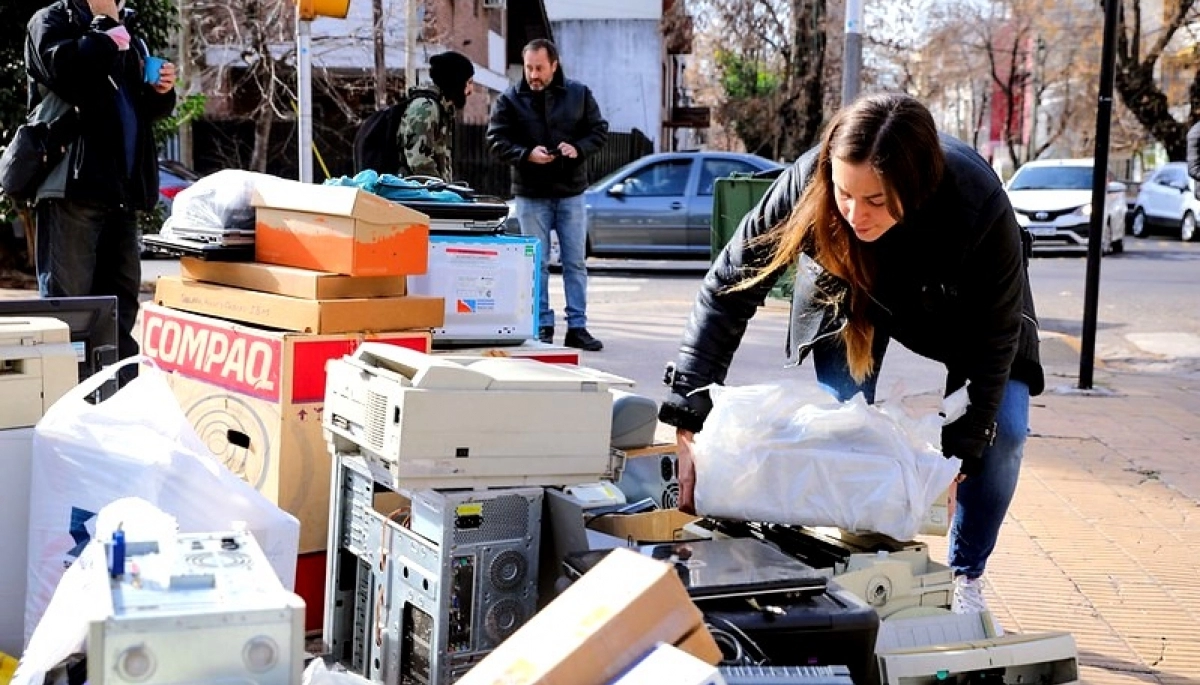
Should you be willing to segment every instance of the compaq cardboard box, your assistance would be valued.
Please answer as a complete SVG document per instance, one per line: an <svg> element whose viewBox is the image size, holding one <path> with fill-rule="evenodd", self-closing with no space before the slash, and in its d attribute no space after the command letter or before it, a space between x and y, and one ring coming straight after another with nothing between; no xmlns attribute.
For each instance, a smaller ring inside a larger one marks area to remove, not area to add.
<svg viewBox="0 0 1200 685"><path fill-rule="evenodd" d="M281 180L256 185L252 200L256 210L255 256L257 261L356 276L389 276L418 275L426 272L428 262L429 218L424 214L354 187L316 185Z"/></svg>
<svg viewBox="0 0 1200 685"><path fill-rule="evenodd" d="M406 276L357 277L285 266L255 262L223 262L184 257L180 259L181 276L185 280L199 281L310 300L404 296L407 292Z"/></svg>
<svg viewBox="0 0 1200 685"><path fill-rule="evenodd" d="M443 299L439 297L388 297L309 300L195 281L186 281L178 277L164 276L156 281L155 303L175 309L224 318L243 323L293 331L319 334L367 331L389 331L413 329L433 329L444 322Z"/></svg>
<svg viewBox="0 0 1200 685"><path fill-rule="evenodd" d="M332 459L326 447L321 424L326 385L325 362L351 354L365 339L428 352L431 337L425 330L370 334L309 335L267 330L147 304L143 308L142 351L167 372L175 395L200 437L219 459L272 501L301 521L300 553L326 549Z"/></svg>
<svg viewBox="0 0 1200 685"><path fill-rule="evenodd" d="M719 648L703 624L702 614L690 599L673 566L625 549L617 549L560 595L458 681L459 685L606 685L663 641L676 646L712 665L721 659Z"/></svg>

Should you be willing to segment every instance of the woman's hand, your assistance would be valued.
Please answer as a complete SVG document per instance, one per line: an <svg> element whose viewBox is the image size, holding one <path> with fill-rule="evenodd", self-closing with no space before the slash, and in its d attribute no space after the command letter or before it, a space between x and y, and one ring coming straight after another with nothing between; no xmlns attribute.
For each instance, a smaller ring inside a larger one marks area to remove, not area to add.
<svg viewBox="0 0 1200 685"><path fill-rule="evenodd" d="M695 514L694 492L696 477L693 456L694 433L683 429L677 429L676 437L677 443L676 461L677 477L679 485L679 493L678 508L686 513Z"/></svg>

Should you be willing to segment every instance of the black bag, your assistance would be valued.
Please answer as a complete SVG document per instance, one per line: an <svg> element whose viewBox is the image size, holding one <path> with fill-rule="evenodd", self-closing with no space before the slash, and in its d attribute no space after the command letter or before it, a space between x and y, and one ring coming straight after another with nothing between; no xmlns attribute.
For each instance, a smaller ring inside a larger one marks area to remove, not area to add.
<svg viewBox="0 0 1200 685"><path fill-rule="evenodd" d="M35 199L38 189L50 173L63 159L76 134L77 120L77 110L56 96L50 95L30 114L29 122L18 127L0 158L0 187L8 197L19 203L28 203Z"/></svg>
<svg viewBox="0 0 1200 685"><path fill-rule="evenodd" d="M439 94L429 89L418 88L409 91L401 101L391 106L373 113L361 124L355 136L353 159L355 172L370 169L382 174L408 175L400 167L400 153L397 143L397 133L407 107L415 98L426 97L431 99L441 107Z"/></svg>

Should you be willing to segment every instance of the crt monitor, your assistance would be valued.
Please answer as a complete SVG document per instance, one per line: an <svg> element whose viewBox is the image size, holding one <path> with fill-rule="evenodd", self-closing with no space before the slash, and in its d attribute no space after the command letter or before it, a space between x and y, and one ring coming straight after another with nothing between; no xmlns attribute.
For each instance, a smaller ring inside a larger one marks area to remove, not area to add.
<svg viewBox="0 0 1200 685"><path fill-rule="evenodd" d="M70 330L70 338L79 362L79 380L81 381L118 360L117 335L117 298L113 296L83 296L5 300L0 298L0 317L13 316L35 316L56 318L66 323Z"/></svg>

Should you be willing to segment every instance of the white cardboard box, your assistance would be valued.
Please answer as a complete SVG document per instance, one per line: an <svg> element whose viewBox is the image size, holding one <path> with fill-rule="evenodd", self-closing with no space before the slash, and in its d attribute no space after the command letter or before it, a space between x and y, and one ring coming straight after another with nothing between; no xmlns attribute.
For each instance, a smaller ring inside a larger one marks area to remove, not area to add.
<svg viewBox="0 0 1200 685"><path fill-rule="evenodd" d="M515 236L432 235L429 239L429 268L425 274L409 277L409 294L440 297L445 299L445 324L432 330L434 343L469 343L518 342L536 337L538 284L540 279L538 243L535 238Z"/></svg>

